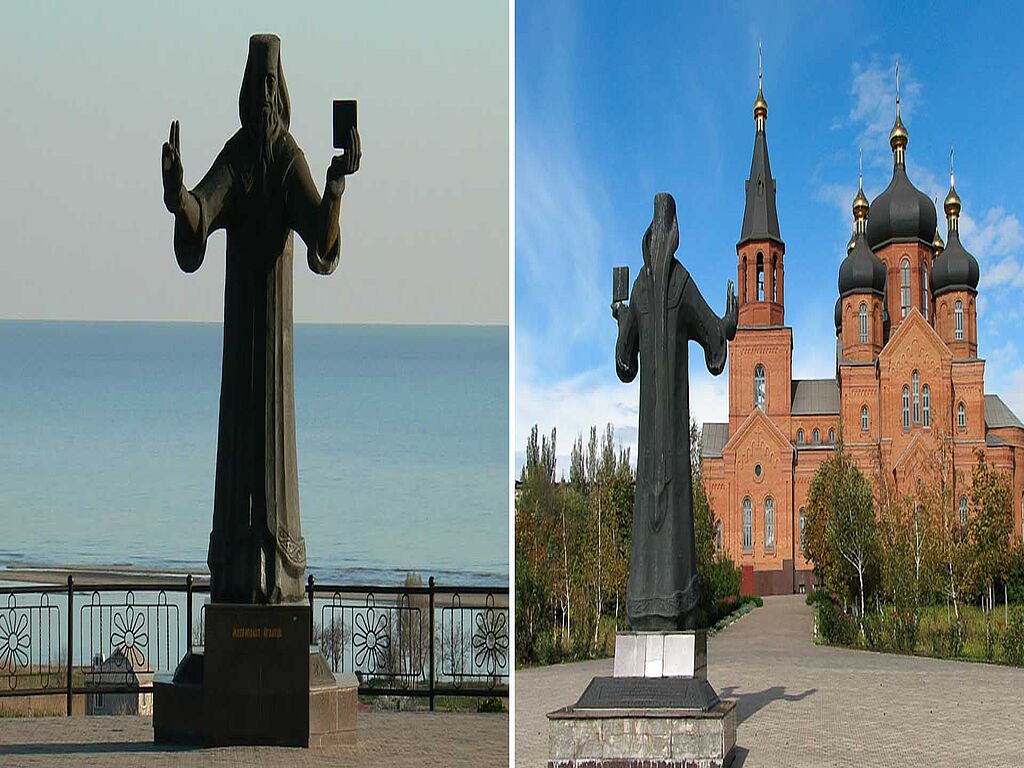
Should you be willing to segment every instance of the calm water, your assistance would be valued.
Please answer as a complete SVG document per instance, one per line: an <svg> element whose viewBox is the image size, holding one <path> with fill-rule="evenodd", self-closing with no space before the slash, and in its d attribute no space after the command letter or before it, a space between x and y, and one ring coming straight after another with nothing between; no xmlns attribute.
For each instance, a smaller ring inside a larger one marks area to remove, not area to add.
<svg viewBox="0 0 1024 768"><path fill-rule="evenodd" d="M318 579L395 584L409 570L450 583L508 583L508 330L504 327L406 327L298 325L295 329L295 384L301 513L310 569ZM214 482L222 332L220 324L0 322L0 564L117 564L188 569L205 568Z"/></svg>

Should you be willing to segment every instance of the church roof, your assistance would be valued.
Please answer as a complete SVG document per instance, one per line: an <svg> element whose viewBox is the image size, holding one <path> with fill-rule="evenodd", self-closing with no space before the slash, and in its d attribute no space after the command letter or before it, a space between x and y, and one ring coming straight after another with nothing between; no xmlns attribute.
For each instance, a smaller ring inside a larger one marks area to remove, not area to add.
<svg viewBox="0 0 1024 768"><path fill-rule="evenodd" d="M1024 424L1010 409L1001 399L998 395L992 394L985 394L985 421L986 427L991 428L1016 427L1024 429Z"/></svg>
<svg viewBox="0 0 1024 768"><path fill-rule="evenodd" d="M792 398L791 415L828 414L838 414L840 410L840 400L838 383L834 378L824 379L793 380L791 392Z"/></svg>
<svg viewBox="0 0 1024 768"><path fill-rule="evenodd" d="M705 457L722 457L724 447L729 438L729 427L728 423L704 423L701 435L701 454Z"/></svg>
<svg viewBox="0 0 1024 768"><path fill-rule="evenodd" d="M763 129L756 130L751 167L748 179L745 183L746 198L739 245L749 241L772 240L782 244L776 205L776 183L771 173L766 136Z"/></svg>
<svg viewBox="0 0 1024 768"><path fill-rule="evenodd" d="M920 242L930 248L934 238L937 216L935 207L931 199L912 184L907 176L905 167L901 162L894 166L892 180L888 186L870 205L867 226L867 240L871 249L876 250L891 242Z"/></svg>
<svg viewBox="0 0 1024 768"><path fill-rule="evenodd" d="M855 244L841 264L839 271L838 284L840 296L844 296L849 293L871 291L883 296L886 280L886 268L884 264L871 250L863 233L857 233Z"/></svg>
<svg viewBox="0 0 1024 768"><path fill-rule="evenodd" d="M942 253L934 262L931 280L932 289L936 297L951 290L966 289L976 293L979 282L979 266L976 258L962 246L957 229L948 232L948 241Z"/></svg>

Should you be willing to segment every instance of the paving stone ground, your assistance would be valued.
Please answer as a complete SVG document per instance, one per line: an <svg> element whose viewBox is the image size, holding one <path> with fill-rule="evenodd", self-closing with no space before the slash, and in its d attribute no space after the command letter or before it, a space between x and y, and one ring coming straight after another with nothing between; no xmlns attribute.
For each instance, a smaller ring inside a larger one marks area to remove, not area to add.
<svg viewBox="0 0 1024 768"><path fill-rule="evenodd" d="M319 749L259 747L237 747L206 749L159 748L152 743L152 720L146 717L0 718L0 767L9 768L24 766L87 766L91 768L232 766L271 766L277 768L344 766L392 766L403 768L426 766L450 766L454 768L503 767L509 766L509 718L507 714L401 712L359 712L359 744Z"/></svg>
<svg viewBox="0 0 1024 768"><path fill-rule="evenodd" d="M738 700L737 768L857 766L894 767L1024 766L1024 669L823 647L811 643L812 612L801 596L765 597L765 604L709 640L709 680L722 697ZM612 675L611 659L516 671L515 744L517 768L544 766L547 755L547 712L574 702L594 675Z"/></svg>

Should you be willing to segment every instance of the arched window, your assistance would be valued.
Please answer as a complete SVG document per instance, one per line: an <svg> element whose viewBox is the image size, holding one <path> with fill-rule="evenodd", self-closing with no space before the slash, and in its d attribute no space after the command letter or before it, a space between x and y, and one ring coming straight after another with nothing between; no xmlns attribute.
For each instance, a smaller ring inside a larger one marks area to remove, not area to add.
<svg viewBox="0 0 1024 768"><path fill-rule="evenodd" d="M765 267L763 254L759 252L756 257L757 277L757 301L764 301L764 275Z"/></svg>
<svg viewBox="0 0 1024 768"><path fill-rule="evenodd" d="M748 551L752 549L753 545L752 522L752 506L750 498L748 497L743 499L742 510L742 543L743 549Z"/></svg>
<svg viewBox="0 0 1024 768"><path fill-rule="evenodd" d="M765 523L765 549L773 549L775 544L774 535L774 499L770 496L765 499L764 505Z"/></svg>
<svg viewBox="0 0 1024 768"><path fill-rule="evenodd" d="M798 429L797 436L797 440L798 444L803 444L805 440L804 430L802 429Z"/></svg>
<svg viewBox="0 0 1024 768"><path fill-rule="evenodd" d="M802 552L805 545L805 525L806 521L805 508L801 507L799 511L799 546Z"/></svg>
<svg viewBox="0 0 1024 768"><path fill-rule="evenodd" d="M715 552L720 553L722 549L722 524L720 520L716 520L715 525Z"/></svg>
<svg viewBox="0 0 1024 768"><path fill-rule="evenodd" d="M923 416L923 425L926 429L930 427L930 391L928 385L924 385L922 392Z"/></svg>
<svg viewBox="0 0 1024 768"><path fill-rule="evenodd" d="M868 407L864 405L861 410L861 427L862 431L867 432L869 429L869 414Z"/></svg>
<svg viewBox="0 0 1024 768"><path fill-rule="evenodd" d="M960 524L962 527L966 527L968 523L968 501L966 496L961 496L959 503L959 508Z"/></svg>
<svg viewBox="0 0 1024 768"><path fill-rule="evenodd" d="M830 428L829 433L829 443L834 445L835 441L835 430Z"/></svg>
<svg viewBox="0 0 1024 768"><path fill-rule="evenodd" d="M813 431L813 442L815 445L820 444L820 432L816 427Z"/></svg>
<svg viewBox="0 0 1024 768"><path fill-rule="evenodd" d="M908 387L904 386L902 393L902 420L904 429L909 429L910 425L910 396Z"/></svg>
<svg viewBox="0 0 1024 768"><path fill-rule="evenodd" d="M859 340L862 345L868 342L868 312L866 303L862 302L859 308Z"/></svg>
<svg viewBox="0 0 1024 768"><path fill-rule="evenodd" d="M748 284L749 280L747 258L744 254L742 262L742 299L743 303L746 303L748 299Z"/></svg>
<svg viewBox="0 0 1024 768"><path fill-rule="evenodd" d="M963 321L963 305L961 300L957 299L954 308L955 332L955 340L963 340L964 336Z"/></svg>
<svg viewBox="0 0 1024 768"><path fill-rule="evenodd" d="M913 399L913 422L916 424L920 423L920 392L919 373L915 370L912 375Z"/></svg>
<svg viewBox="0 0 1024 768"><path fill-rule="evenodd" d="M762 364L758 364L755 369L754 378L754 402L755 406L765 410L766 396L766 382L765 369Z"/></svg>
<svg viewBox="0 0 1024 768"><path fill-rule="evenodd" d="M901 318L906 317L909 312L911 304L910 271L910 265L909 260L903 259L900 266L901 296Z"/></svg>
<svg viewBox="0 0 1024 768"><path fill-rule="evenodd" d="M965 405L962 401L958 404L957 411L957 426L962 429L966 427L966 410Z"/></svg>
<svg viewBox="0 0 1024 768"><path fill-rule="evenodd" d="M928 319L929 305L929 295L928 272L928 268L927 264L922 264L922 300L923 314L926 320Z"/></svg>

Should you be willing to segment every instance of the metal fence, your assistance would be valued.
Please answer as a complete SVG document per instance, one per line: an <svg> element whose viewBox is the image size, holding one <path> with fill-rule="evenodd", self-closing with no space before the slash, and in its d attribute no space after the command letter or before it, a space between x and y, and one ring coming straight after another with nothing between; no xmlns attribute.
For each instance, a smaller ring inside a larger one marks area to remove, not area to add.
<svg viewBox="0 0 1024 768"><path fill-rule="evenodd" d="M29 586L0 588L0 697L65 693L70 716L74 694L127 694L152 692L152 673L174 669L186 651L202 644L205 608L209 601L209 583L188 575L182 581L120 582L78 585L69 574L66 586ZM309 576L306 589L311 611L310 640L320 647L334 672L356 674L361 695L427 697L432 710L436 696L508 696L510 665L509 591L507 587L439 586L431 576L427 585L381 586L318 584ZM200 604L196 623L194 607Z"/></svg>

